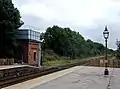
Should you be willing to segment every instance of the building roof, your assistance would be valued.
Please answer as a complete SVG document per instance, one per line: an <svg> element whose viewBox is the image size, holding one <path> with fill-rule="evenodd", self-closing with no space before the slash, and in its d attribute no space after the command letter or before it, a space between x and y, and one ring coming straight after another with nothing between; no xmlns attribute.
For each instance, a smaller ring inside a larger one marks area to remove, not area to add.
<svg viewBox="0 0 120 89"><path fill-rule="evenodd" d="M40 43L40 32L32 30L33 29L20 29L19 28L18 33L17 39L23 39L24 40L25 39L30 40L39 41Z"/></svg>

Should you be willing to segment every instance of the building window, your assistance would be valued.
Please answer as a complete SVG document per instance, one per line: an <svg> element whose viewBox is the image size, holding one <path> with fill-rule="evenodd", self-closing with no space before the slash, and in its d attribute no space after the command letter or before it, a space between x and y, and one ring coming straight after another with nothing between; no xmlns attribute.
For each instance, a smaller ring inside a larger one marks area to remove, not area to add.
<svg viewBox="0 0 120 89"><path fill-rule="evenodd" d="M36 52L34 52L34 61L36 61Z"/></svg>

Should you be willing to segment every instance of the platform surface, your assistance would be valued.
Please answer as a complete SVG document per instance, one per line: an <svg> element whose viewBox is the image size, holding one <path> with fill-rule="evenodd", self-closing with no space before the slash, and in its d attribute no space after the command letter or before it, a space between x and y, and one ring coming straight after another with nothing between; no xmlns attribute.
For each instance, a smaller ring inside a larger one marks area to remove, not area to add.
<svg viewBox="0 0 120 89"><path fill-rule="evenodd" d="M26 81L26 82L21 83L11 86L4 88L2 89L120 89L120 69L118 68L109 68L109 74L110 74L109 76L105 76L103 75L104 69L104 67L98 67L76 66L77 67L72 67L72 68L60 71L47 75L34 79Z"/></svg>

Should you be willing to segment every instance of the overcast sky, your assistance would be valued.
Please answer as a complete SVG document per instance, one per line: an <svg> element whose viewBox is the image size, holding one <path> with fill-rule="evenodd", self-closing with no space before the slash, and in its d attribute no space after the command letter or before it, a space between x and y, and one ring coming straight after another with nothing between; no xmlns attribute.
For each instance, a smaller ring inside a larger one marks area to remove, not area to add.
<svg viewBox="0 0 120 89"><path fill-rule="evenodd" d="M86 39L90 39L104 44L104 40L102 32L104 31L104 28L106 24L110 33L110 36L108 40L108 47L111 48L116 49L116 43L115 45L116 39L120 39L120 29L119 31L120 25L120 0L13 0L14 5L18 8L22 17L23 22L24 20L25 26L23 27L29 27L26 25L29 25L35 27L35 29L41 31L39 32L44 32L47 27L50 26L57 25L63 27L69 27L73 30L80 32L85 38Z"/></svg>

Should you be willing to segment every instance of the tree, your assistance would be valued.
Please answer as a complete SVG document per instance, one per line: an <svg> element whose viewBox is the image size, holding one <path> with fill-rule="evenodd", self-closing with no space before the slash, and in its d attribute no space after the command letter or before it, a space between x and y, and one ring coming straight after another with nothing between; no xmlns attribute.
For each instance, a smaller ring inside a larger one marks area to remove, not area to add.
<svg viewBox="0 0 120 89"><path fill-rule="evenodd" d="M42 32L41 37L42 39L44 36L45 44L46 49L50 49L54 51L56 53L61 56L64 56L69 57L73 59L77 57L81 58L84 57L100 55L104 54L105 47L103 46L104 45L96 42L94 42L89 39L86 41L82 35L81 35L77 32L73 31L69 28L63 28L56 26L52 26L54 27L48 27L45 33L43 34Z"/></svg>
<svg viewBox="0 0 120 89"><path fill-rule="evenodd" d="M117 41L116 44L117 45L117 49L115 55L115 56L118 61L118 67L120 67L120 41Z"/></svg>
<svg viewBox="0 0 120 89"><path fill-rule="evenodd" d="M16 35L18 28L22 26L23 24L23 23L20 19L21 17L19 12L17 8L15 8L12 2L12 0L0 0L0 58L4 58L9 57L7 58L14 57L14 53L16 45Z"/></svg>
<svg viewBox="0 0 120 89"><path fill-rule="evenodd" d="M66 28L62 28L57 26L53 26L51 29L51 27L47 28L46 33L45 31L45 35L44 38L45 36L45 41L48 48L53 50L55 52L60 55L69 57L74 58L77 56L81 56L78 54L82 53L82 50L79 50L85 42L84 38L78 33L74 31L70 30L72 29Z"/></svg>

